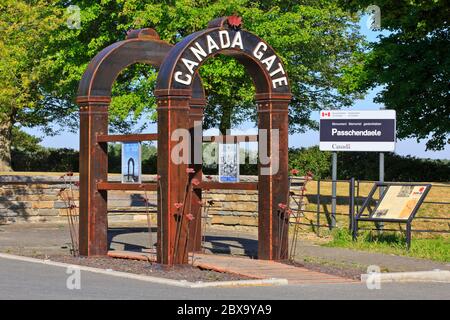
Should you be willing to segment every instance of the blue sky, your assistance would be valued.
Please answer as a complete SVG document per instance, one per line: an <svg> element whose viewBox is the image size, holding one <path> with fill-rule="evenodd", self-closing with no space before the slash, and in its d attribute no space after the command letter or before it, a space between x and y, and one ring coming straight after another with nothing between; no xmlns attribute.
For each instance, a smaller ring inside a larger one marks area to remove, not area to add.
<svg viewBox="0 0 450 320"><path fill-rule="evenodd" d="M426 141L422 141L418 144L415 139L407 139L403 140L399 140L396 145L396 149L395 153L402 155L409 155L421 158L442 159L450 159L450 147L448 144L444 150L438 151L426 151L425 145ZM78 133L62 132L59 136L47 137L38 129L33 128L31 129L24 129L26 132L43 138L41 145L48 147L60 148L61 147L79 149L79 137ZM291 135L289 139L289 147L307 147L319 144L319 132L311 130L304 133ZM357 100L350 109L357 110L375 110L385 107L372 101L380 89L377 88L372 91L362 100ZM378 36L383 33L371 30L366 26L367 16L363 16L360 22L360 28L363 35L370 41L376 41ZM254 133L256 130L253 123L246 123L237 129L249 133ZM148 129L147 132L156 132L156 124L151 124ZM315 120L319 120L319 114L317 113L311 117ZM214 129L204 134L214 134Z"/></svg>

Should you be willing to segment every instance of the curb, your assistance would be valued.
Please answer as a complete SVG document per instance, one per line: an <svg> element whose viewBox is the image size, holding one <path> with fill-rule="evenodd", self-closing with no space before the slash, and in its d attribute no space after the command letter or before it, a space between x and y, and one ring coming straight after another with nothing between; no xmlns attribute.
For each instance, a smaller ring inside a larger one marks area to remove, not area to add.
<svg viewBox="0 0 450 320"><path fill-rule="evenodd" d="M450 283L450 271L437 269L432 271L406 272L387 273L383 273L361 274L361 282L373 281L388 282L431 282Z"/></svg>
<svg viewBox="0 0 450 320"><path fill-rule="evenodd" d="M109 269L102 269L58 262L14 255L8 254L0 253L0 258L41 264L66 268L75 266L83 271L130 279L148 282L187 288L227 287L256 286L288 285L288 281L285 279L270 278L272 279L242 280L226 281L204 282L191 282L184 280L175 280L157 277L141 275L131 273L116 271Z"/></svg>

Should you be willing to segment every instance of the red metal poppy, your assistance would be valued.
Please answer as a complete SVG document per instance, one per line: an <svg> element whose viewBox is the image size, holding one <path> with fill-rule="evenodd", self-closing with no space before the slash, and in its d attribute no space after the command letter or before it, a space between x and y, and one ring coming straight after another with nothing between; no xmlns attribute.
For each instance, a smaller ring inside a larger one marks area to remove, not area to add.
<svg viewBox="0 0 450 320"><path fill-rule="evenodd" d="M196 218L190 213L188 214L186 214L186 218L190 221L194 220Z"/></svg>
<svg viewBox="0 0 450 320"><path fill-rule="evenodd" d="M183 203L174 203L174 206L178 209L182 208L183 207Z"/></svg>
<svg viewBox="0 0 450 320"><path fill-rule="evenodd" d="M298 175L299 174L299 170L295 169L292 169L291 172L292 175Z"/></svg>
<svg viewBox="0 0 450 320"><path fill-rule="evenodd" d="M287 207L287 205L282 203L279 203L278 206L280 209L285 210Z"/></svg>
<svg viewBox="0 0 450 320"><path fill-rule="evenodd" d="M191 180L192 185L196 186L200 185L200 181L197 179L192 179L192 182Z"/></svg>
<svg viewBox="0 0 450 320"><path fill-rule="evenodd" d="M195 170L192 168L187 168L186 171L186 173L190 174L195 173Z"/></svg>

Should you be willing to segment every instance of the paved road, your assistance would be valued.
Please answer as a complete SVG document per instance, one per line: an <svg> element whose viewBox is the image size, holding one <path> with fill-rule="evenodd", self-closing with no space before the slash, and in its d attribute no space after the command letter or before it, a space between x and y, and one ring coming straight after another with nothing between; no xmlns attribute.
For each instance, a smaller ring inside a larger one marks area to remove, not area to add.
<svg viewBox="0 0 450 320"><path fill-rule="evenodd" d="M381 290L368 290L364 284L283 286L275 287L214 288L192 289L169 286L115 277L88 272L81 272L81 290L69 290L66 285L67 277L66 268L0 258L0 299L165 299L185 299L189 300L200 299L313 299L450 299L450 284L382 284Z"/></svg>

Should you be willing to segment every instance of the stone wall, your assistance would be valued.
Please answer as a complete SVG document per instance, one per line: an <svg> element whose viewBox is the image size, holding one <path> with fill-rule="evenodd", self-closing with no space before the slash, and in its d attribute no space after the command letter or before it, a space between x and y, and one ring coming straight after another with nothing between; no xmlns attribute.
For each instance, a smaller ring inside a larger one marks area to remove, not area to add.
<svg viewBox="0 0 450 320"><path fill-rule="evenodd" d="M9 174L0 176L0 223L46 222L63 223L67 222L67 205L59 195L60 190L69 186L60 178L61 174ZM256 191L233 190L212 190L204 192L205 201L212 200L203 214L209 224L215 225L257 227L257 219L258 195ZM147 211L150 213L152 222L156 223L157 200L155 192L118 191L108 191L108 218L110 222L147 221ZM78 206L78 188L74 186L73 197ZM116 182L120 179L120 175L110 175L109 179ZM242 177L242 181L255 181L256 177ZM143 181L152 181L155 177L149 176L144 176ZM148 211L144 200L145 198L149 199ZM73 182L78 181L78 177L75 175L71 178Z"/></svg>

